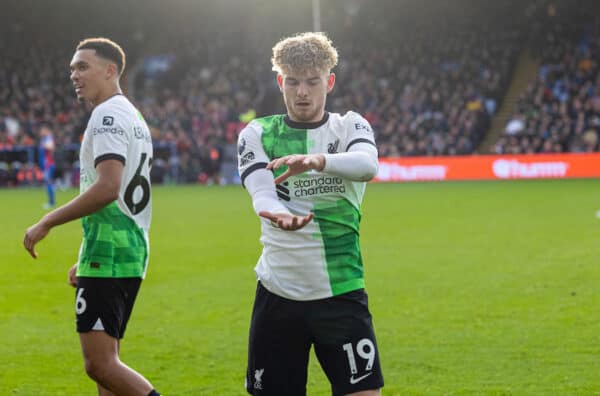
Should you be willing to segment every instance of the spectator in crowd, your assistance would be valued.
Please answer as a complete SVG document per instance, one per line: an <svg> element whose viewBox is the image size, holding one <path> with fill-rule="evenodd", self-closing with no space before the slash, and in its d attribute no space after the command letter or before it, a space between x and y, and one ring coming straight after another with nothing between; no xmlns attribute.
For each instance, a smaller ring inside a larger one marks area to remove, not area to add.
<svg viewBox="0 0 600 396"><path fill-rule="evenodd" d="M39 166L42 172L47 194L47 201L44 205L44 208L49 209L54 207L56 203L55 200L55 187L54 183L55 171L55 157L54 159L55 145L53 135L51 130L47 126L43 125L40 130L40 137L38 157Z"/></svg>

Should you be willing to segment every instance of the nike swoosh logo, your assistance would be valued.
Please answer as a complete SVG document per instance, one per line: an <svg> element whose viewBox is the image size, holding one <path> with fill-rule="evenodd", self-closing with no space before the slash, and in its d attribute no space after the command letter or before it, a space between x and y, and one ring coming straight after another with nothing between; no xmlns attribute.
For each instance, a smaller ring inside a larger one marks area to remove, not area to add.
<svg viewBox="0 0 600 396"><path fill-rule="evenodd" d="M355 384L361 381L372 374L374 373L370 372L360 377L356 378L355 379L352 375L350 378L350 382L351 384Z"/></svg>

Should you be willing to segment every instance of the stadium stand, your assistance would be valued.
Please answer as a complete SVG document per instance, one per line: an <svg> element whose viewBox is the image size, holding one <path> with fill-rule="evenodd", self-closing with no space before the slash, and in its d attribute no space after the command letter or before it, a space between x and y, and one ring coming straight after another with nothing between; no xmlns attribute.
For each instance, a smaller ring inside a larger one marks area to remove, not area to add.
<svg viewBox="0 0 600 396"><path fill-rule="evenodd" d="M150 124L157 149L153 177L157 182L206 183L235 182L235 142L238 132L252 117L284 111L269 63L270 45L283 35L307 29L311 9L306 5L296 14L275 17L272 9L252 0L236 12L217 2L209 9L164 8L159 1L151 1L133 17L128 16L125 6L115 1L114 8L97 5L70 5L64 2L30 8L26 0L0 16L1 49L0 68L0 186L39 182L29 168L35 169L35 147L42 124L52 129L57 145L57 169L66 183L77 183L77 148L90 111L75 100L68 76L68 61L79 38L94 35L110 35L127 49L129 60L123 85ZM544 60L537 79L530 83L519 99L511 124L518 132L501 137L494 146L496 153L533 153L553 151L599 151L598 136L600 103L598 65L594 57L600 46L597 24L591 26L583 16L563 13L565 1L538 0L524 4L513 0L491 5L472 0L461 0L461 5L427 1L409 3L398 13L396 1L379 0L376 8L360 0L323 2L323 27L338 45L343 59L336 70L338 83L328 101L328 110L339 112L356 109L374 125L381 156L463 155L476 153L507 90L520 51L534 43L537 54ZM79 18L85 11L96 16L92 21ZM29 28L43 23L45 32ZM582 0L577 3L584 10L590 3ZM156 26L178 26L163 31ZM558 17L547 17L553 8Z"/></svg>
<svg viewBox="0 0 600 396"><path fill-rule="evenodd" d="M529 82L519 97L512 116L505 128L504 134L495 144L494 151L499 154L582 152L590 152L599 151L600 115L600 66L598 62L597 55L600 50L600 25L597 18L593 19L589 14L586 7L580 8L562 3L550 3L543 11L545 15L541 15L545 22L536 46L536 54L541 60L541 65L534 80Z"/></svg>

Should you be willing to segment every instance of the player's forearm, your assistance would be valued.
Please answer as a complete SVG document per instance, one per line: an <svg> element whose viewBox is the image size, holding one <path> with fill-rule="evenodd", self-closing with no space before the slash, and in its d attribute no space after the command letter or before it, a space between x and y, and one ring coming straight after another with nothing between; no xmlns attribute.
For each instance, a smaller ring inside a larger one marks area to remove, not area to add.
<svg viewBox="0 0 600 396"><path fill-rule="evenodd" d="M101 209L118 198L118 189L115 190L114 186L103 183L96 182L85 192L64 205L54 210L43 217L42 221L50 228L75 220L94 213Z"/></svg>
<svg viewBox="0 0 600 396"><path fill-rule="evenodd" d="M377 153L375 149L371 151L354 151L342 153L330 154L325 154L325 165L322 172L337 176L339 176L354 181L369 181L377 174L378 166Z"/></svg>
<svg viewBox="0 0 600 396"><path fill-rule="evenodd" d="M257 214L263 211L274 213L290 213L288 210L278 199L273 180L273 176L270 171L262 170L256 171L246 178L245 186L252 199L254 209Z"/></svg>
<svg viewBox="0 0 600 396"><path fill-rule="evenodd" d="M281 213L290 213L287 208L280 203L277 197L275 192L261 191L253 196L253 206L256 213L259 214L260 212Z"/></svg>

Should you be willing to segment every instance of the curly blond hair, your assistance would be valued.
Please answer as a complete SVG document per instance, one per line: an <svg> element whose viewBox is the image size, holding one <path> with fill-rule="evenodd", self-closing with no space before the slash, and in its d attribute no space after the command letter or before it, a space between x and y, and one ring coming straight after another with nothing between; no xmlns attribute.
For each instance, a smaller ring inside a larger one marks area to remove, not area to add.
<svg viewBox="0 0 600 396"><path fill-rule="evenodd" d="M304 32L281 40L272 48L273 54L271 61L273 66L273 70L280 74L301 73L310 70L323 70L329 72L338 62L338 53L331 41L323 32Z"/></svg>

